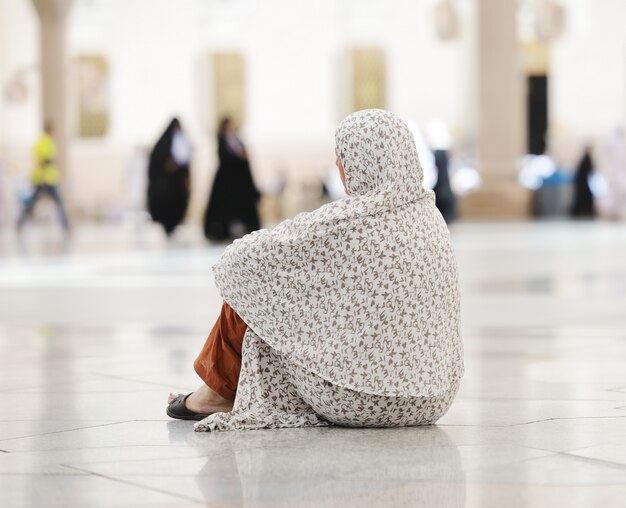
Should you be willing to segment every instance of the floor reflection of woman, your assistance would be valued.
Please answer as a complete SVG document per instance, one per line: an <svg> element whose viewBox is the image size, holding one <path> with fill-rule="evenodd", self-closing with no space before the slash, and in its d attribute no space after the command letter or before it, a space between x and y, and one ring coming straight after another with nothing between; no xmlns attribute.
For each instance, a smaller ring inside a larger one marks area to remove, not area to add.
<svg viewBox="0 0 626 508"><path fill-rule="evenodd" d="M412 134L399 118L384 110L364 110L347 117L336 130L336 163L348 197L283 222L270 231L262 229L230 245L214 267L214 281L224 300L222 311L193 367L205 383L191 395L171 394L167 412L173 418L199 420L196 431L339 425L382 427L433 424L446 412L456 394L463 369L456 262L447 226L435 206L432 192L422 188L423 175Z"/></svg>
<svg viewBox="0 0 626 508"><path fill-rule="evenodd" d="M217 504L225 498L225 491L233 504L262 505L264 500L272 499L274 506L315 506L348 508L391 507L465 508L466 493L465 476L458 447L442 426L432 426L424 428L404 429L360 429L357 433L346 429L309 429L304 435L301 429L285 429L278 433L255 432L243 433L212 440L201 439L196 443L206 457L206 463L195 476L196 488L204 497L208 505ZM401 468L402 474L395 474Z"/></svg>
<svg viewBox="0 0 626 508"><path fill-rule="evenodd" d="M252 176L246 150L231 119L225 117L220 123L218 131L218 150L219 162L204 220L204 234L210 240L225 240L233 235L233 226L238 223L243 227L243 233L249 233L260 228L257 204L260 194L255 185Z"/></svg>
<svg viewBox="0 0 626 508"><path fill-rule="evenodd" d="M189 166L191 155L191 147L184 133L178 120L174 118L156 144L150 155L148 177L149 177L147 202L148 210L154 221L161 224L168 236L172 234L174 230L183 220L188 206L190 191L190 177Z"/></svg>

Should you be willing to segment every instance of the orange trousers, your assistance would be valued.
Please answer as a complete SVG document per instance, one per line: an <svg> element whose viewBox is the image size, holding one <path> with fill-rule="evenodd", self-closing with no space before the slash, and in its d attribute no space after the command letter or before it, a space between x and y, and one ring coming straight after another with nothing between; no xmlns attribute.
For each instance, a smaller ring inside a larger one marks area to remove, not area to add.
<svg viewBox="0 0 626 508"><path fill-rule="evenodd" d="M234 401L237 389L241 366L243 339L247 328L246 324L228 304L224 302L219 316L194 364L194 369L204 382L208 386L226 399Z"/></svg>

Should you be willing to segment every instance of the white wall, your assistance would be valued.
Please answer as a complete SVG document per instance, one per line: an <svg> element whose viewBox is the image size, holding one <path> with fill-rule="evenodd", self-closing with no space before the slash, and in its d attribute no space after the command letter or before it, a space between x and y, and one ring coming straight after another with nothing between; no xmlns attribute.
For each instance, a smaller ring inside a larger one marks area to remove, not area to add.
<svg viewBox="0 0 626 508"><path fill-rule="evenodd" d="M22 0L0 0L0 225L10 224L14 217L10 212L17 209L16 200L16 189L25 182L31 165L30 146L39 127L40 107L40 92L38 70L39 39L35 13L30 3ZM28 94L22 99L14 96L9 98L9 84L18 82Z"/></svg>
<svg viewBox="0 0 626 508"><path fill-rule="evenodd" d="M39 35L36 15L30 1L22 0L0 0L0 83L2 87L0 99L0 147L4 150L26 146L32 142L32 136L38 127L40 111L40 93L38 71ZM26 101L8 101L5 94L8 82L16 78L19 73L21 81L27 85L28 97Z"/></svg>
<svg viewBox="0 0 626 508"><path fill-rule="evenodd" d="M560 157L569 165L574 164L583 143L599 141L609 135L616 125L626 121L626 4L623 0L569 0L565 33L551 46L550 65L550 128L556 144L560 146Z"/></svg>

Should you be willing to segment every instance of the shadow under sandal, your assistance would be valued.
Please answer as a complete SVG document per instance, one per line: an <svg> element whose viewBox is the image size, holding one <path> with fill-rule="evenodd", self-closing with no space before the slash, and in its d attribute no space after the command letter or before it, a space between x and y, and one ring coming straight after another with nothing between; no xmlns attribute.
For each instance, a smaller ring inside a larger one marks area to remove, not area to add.
<svg viewBox="0 0 626 508"><path fill-rule="evenodd" d="M185 404L186 399L192 394L190 393L186 395L180 395L173 400L167 407L167 415L172 418L184 420L194 420L199 421L211 415L209 414L203 414L194 412L188 409Z"/></svg>

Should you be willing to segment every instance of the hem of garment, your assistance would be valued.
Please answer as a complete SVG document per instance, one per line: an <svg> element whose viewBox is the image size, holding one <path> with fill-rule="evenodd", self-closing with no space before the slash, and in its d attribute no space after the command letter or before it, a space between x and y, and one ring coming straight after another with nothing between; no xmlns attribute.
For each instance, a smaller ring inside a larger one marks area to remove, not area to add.
<svg viewBox="0 0 626 508"><path fill-rule="evenodd" d="M255 415L251 413L246 413L229 417L226 422L220 415L229 413L216 413L203 420L194 424L194 432L216 432L262 430L288 428L296 428L323 427L334 426L334 424L326 420L321 416L316 414L306 415L295 415L292 413L285 413L283 418L279 415L275 414L271 415ZM298 418L305 418L306 421L293 421L295 416ZM239 416L242 421L237 421Z"/></svg>

